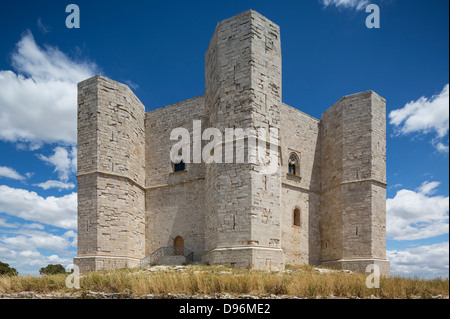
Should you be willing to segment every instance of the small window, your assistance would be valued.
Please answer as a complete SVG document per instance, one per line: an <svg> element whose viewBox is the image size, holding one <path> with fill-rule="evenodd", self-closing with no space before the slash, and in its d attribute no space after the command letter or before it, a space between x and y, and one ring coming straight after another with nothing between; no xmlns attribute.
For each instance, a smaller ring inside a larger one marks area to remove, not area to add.
<svg viewBox="0 0 450 319"><path fill-rule="evenodd" d="M181 162L174 164L174 171L177 172L184 171L185 169L185 163L183 161L179 161Z"/></svg>
<svg viewBox="0 0 450 319"><path fill-rule="evenodd" d="M300 169L299 164L299 160L296 154L292 153L289 157L288 166L288 173L294 175L300 175L299 172Z"/></svg>
<svg viewBox="0 0 450 319"><path fill-rule="evenodd" d="M180 162L176 163L174 163L173 168L174 172L178 172L186 170L185 169L185 164L181 159ZM180 153L182 152L178 153L178 156L181 157L182 153Z"/></svg>
<svg viewBox="0 0 450 319"><path fill-rule="evenodd" d="M295 226L301 226L300 217L300 210L299 208L295 208L294 211L293 222Z"/></svg>

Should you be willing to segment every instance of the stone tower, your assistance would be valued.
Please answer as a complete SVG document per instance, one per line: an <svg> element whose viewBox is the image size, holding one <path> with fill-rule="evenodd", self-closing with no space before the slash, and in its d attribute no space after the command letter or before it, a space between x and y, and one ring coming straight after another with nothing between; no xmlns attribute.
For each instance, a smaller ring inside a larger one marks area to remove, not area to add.
<svg viewBox="0 0 450 319"><path fill-rule="evenodd" d="M321 212L321 263L325 265L364 272L368 264L377 264L382 274L389 274L389 263L386 259L385 232L386 199L386 135L385 120L386 108L384 99L372 91L367 91L342 98L322 115L321 123L322 151L321 177L322 181Z"/></svg>
<svg viewBox="0 0 450 319"><path fill-rule="evenodd" d="M127 86L100 76L96 76L78 84L78 255L73 262L84 271L131 267L137 266L144 255L145 232L145 172L144 168L145 158L145 145L144 126L145 108Z"/></svg>
<svg viewBox="0 0 450 319"><path fill-rule="evenodd" d="M205 107L210 126L217 128L223 133L226 128L257 129L263 128L268 135L269 129L279 130L280 120L281 88L281 48L279 27L255 11L250 10L220 22L217 26L207 51L205 60L206 98ZM205 234L206 244L205 260L211 264L224 263L258 269L279 269L284 267L284 254L281 248L281 230L280 226L281 188L279 168L272 174L261 174L261 163L250 163L247 156L244 163L212 163L206 165L206 225ZM245 147L246 154L251 151L246 140ZM275 139L274 144L279 145L279 141Z"/></svg>

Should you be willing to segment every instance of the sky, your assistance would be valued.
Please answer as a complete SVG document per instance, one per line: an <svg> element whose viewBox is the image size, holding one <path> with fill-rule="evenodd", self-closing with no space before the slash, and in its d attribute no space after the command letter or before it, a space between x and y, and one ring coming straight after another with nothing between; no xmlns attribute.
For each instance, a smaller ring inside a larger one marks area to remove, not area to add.
<svg viewBox="0 0 450 319"><path fill-rule="evenodd" d="M77 83L98 73L128 85L145 105L147 111L204 94L204 56L217 22L249 9L256 10L281 27L283 102L317 118L343 96L372 89L387 100L387 257L391 263L391 275L430 278L449 275L449 3L445 0L372 0L232 1L84 1L10 1L0 0L0 260L17 269L20 275L38 275L40 268L50 264L70 265L76 253L77 241L76 123L77 113ZM66 28L66 5L76 3L80 10L80 28ZM370 14L365 9L370 2L379 6L380 28L367 28L366 19Z"/></svg>

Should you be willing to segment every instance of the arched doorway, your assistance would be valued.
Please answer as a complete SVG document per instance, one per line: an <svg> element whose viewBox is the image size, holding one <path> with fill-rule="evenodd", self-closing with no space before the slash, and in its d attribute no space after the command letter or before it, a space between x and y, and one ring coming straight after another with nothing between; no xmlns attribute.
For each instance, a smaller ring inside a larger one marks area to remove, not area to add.
<svg viewBox="0 0 450 319"><path fill-rule="evenodd" d="M184 240L181 236L177 236L174 241L174 255L184 255Z"/></svg>

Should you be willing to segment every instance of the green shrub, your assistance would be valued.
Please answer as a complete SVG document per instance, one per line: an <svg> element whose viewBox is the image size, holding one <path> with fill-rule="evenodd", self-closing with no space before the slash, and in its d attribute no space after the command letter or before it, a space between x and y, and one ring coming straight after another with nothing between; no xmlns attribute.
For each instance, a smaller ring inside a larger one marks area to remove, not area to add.
<svg viewBox="0 0 450 319"><path fill-rule="evenodd" d="M17 276L18 274L17 270L14 268L12 268L8 265L10 264L0 262L0 275Z"/></svg>

